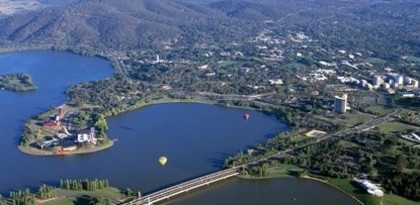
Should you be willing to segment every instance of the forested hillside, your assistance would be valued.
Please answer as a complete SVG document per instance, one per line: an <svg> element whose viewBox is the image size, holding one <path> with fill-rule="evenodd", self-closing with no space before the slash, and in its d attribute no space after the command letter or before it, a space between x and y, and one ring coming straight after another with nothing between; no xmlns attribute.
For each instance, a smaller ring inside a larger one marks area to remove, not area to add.
<svg viewBox="0 0 420 205"><path fill-rule="evenodd" d="M223 39L230 36L239 36L249 34L250 29L256 28L261 21L279 18L294 10L283 7L273 7L269 4L251 3L236 1L211 2L205 1L140 0L84 0L69 5L42 10L14 16L0 20L1 27L0 32L0 43L4 45L10 45L11 43L47 45L62 46L84 46L102 49L128 49L158 47L165 45L174 41L178 41L188 33L188 38L197 39L202 39L207 37ZM195 33L199 38L194 38Z"/></svg>

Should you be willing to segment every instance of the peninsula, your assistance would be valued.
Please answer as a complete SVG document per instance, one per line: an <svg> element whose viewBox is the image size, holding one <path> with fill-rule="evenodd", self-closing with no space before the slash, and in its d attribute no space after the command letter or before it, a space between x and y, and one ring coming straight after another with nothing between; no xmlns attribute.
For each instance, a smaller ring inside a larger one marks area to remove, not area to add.
<svg viewBox="0 0 420 205"><path fill-rule="evenodd" d="M95 107L88 105L78 105L64 104L59 107L53 108L27 121L20 141L19 150L26 153L36 155L56 155L85 154L100 151L108 148L112 146L113 142L109 140L105 133L108 128L106 121L103 115L95 114Z"/></svg>

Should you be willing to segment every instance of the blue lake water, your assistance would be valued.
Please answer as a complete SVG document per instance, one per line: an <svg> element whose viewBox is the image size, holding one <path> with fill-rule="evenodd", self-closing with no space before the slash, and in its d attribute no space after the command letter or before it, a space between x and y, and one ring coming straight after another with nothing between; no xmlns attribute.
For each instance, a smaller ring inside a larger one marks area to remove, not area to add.
<svg viewBox="0 0 420 205"><path fill-rule="evenodd" d="M214 171L220 170L226 157L263 142L268 138L287 129L285 125L273 116L254 111L248 111L252 117L245 122L242 117L244 110L192 103L173 103L153 105L108 119L109 130L107 135L112 139L118 139L114 146L107 150L92 154L59 157L55 156L45 157L33 156L22 153L16 148L22 128L26 119L42 112L52 106L57 106L65 102L65 89L72 84L102 79L112 75L112 68L109 62L103 59L92 57L85 57L63 52L38 51L4 54L0 55L0 74L22 72L29 73L39 90L23 93L16 93L0 90L0 192L21 188L38 186L42 183L57 183L61 179L105 178L110 180L111 185L122 188L128 187L134 190L140 190L144 193ZM260 189L258 183L233 180L234 183L243 183L247 186ZM162 167L158 162L158 158L163 155L168 157L168 163ZM269 182L285 187L285 181L273 180ZM335 190L323 188L320 184L320 190L325 190L330 193L341 193ZM353 201L348 197L344 196L341 200ZM219 189L211 188L209 193ZM232 186L229 181L225 186ZM176 203L189 204L185 201ZM209 196L204 194L202 200Z"/></svg>

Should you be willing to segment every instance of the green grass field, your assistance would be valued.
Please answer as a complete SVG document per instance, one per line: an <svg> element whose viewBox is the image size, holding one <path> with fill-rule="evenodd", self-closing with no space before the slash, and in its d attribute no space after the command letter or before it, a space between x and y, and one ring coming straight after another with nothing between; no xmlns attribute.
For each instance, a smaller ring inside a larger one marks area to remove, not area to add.
<svg viewBox="0 0 420 205"><path fill-rule="evenodd" d="M387 61L383 59L379 58L370 58L366 59L366 62L373 64L378 64L382 65L387 63Z"/></svg>
<svg viewBox="0 0 420 205"><path fill-rule="evenodd" d="M94 193L99 196L101 196L105 198L118 199L123 199L127 196L123 194L122 194L120 190L115 188L110 187L108 188L100 189L95 191Z"/></svg>
<svg viewBox="0 0 420 205"><path fill-rule="evenodd" d="M99 189L93 192L89 191L74 191L61 189L57 189L53 192L55 192L55 196L60 197L59 199L58 199L43 203L43 205L80 205L89 204L89 197L95 197L93 196L99 197L99 196L105 199L108 199L112 201L124 201L128 197L122 193L119 189L110 187L108 188ZM62 198L62 197L67 196L66 198Z"/></svg>
<svg viewBox="0 0 420 205"><path fill-rule="evenodd" d="M346 114L346 120L349 124L354 125L355 125L367 122L372 119L369 115L356 113L350 113Z"/></svg>
<svg viewBox="0 0 420 205"><path fill-rule="evenodd" d="M241 176L242 178L249 179L263 179L274 178L287 177L291 177L297 175L294 173L297 173L303 171L303 169L298 166L289 164L279 164L278 166L274 167L268 169L268 175L266 176L261 177L257 176Z"/></svg>
<svg viewBox="0 0 420 205"><path fill-rule="evenodd" d="M420 57L412 56L410 56L405 59L405 60L416 63L420 63Z"/></svg>
<svg viewBox="0 0 420 205"><path fill-rule="evenodd" d="M392 108L387 107L380 105L372 105L374 106L370 106L365 109L366 112L379 116L383 116L393 112L395 110Z"/></svg>
<svg viewBox="0 0 420 205"><path fill-rule="evenodd" d="M381 205L381 201L383 205L417 205L420 203L415 202L399 196L390 194L385 194L383 198L377 197L369 194L361 187L355 182L352 181L347 179L329 179L328 182L333 185L339 188L349 194L355 197L363 203L363 204L368 205Z"/></svg>
<svg viewBox="0 0 420 205"><path fill-rule="evenodd" d="M360 145L355 144L355 143L344 140L340 140L339 143L341 145L344 147L349 148L357 147Z"/></svg>
<svg viewBox="0 0 420 205"><path fill-rule="evenodd" d="M220 63L221 67L226 68L231 66L234 65L238 64L238 62L229 60L227 61L220 61Z"/></svg>
<svg viewBox="0 0 420 205"><path fill-rule="evenodd" d="M44 205L85 205L89 204L89 200L84 198L62 198L60 199L54 200L43 203L41 204Z"/></svg>
<svg viewBox="0 0 420 205"><path fill-rule="evenodd" d="M377 126L378 127L380 132L385 133L399 132L403 132L409 129L410 128L401 123L395 122L385 122Z"/></svg>
<svg viewBox="0 0 420 205"><path fill-rule="evenodd" d="M287 67L290 68L303 68L308 67L306 65L299 63L291 63L287 64Z"/></svg>

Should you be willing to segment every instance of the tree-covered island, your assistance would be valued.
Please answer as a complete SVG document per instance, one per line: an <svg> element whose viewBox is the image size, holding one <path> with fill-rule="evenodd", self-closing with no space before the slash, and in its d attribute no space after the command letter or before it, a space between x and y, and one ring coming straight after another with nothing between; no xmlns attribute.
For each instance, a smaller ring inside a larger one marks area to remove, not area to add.
<svg viewBox="0 0 420 205"><path fill-rule="evenodd" d="M0 89L4 90L8 90L18 92L23 92L27 91L36 90L37 86L33 83L32 79L28 74L24 73L14 73L12 74L8 74L0 75Z"/></svg>

